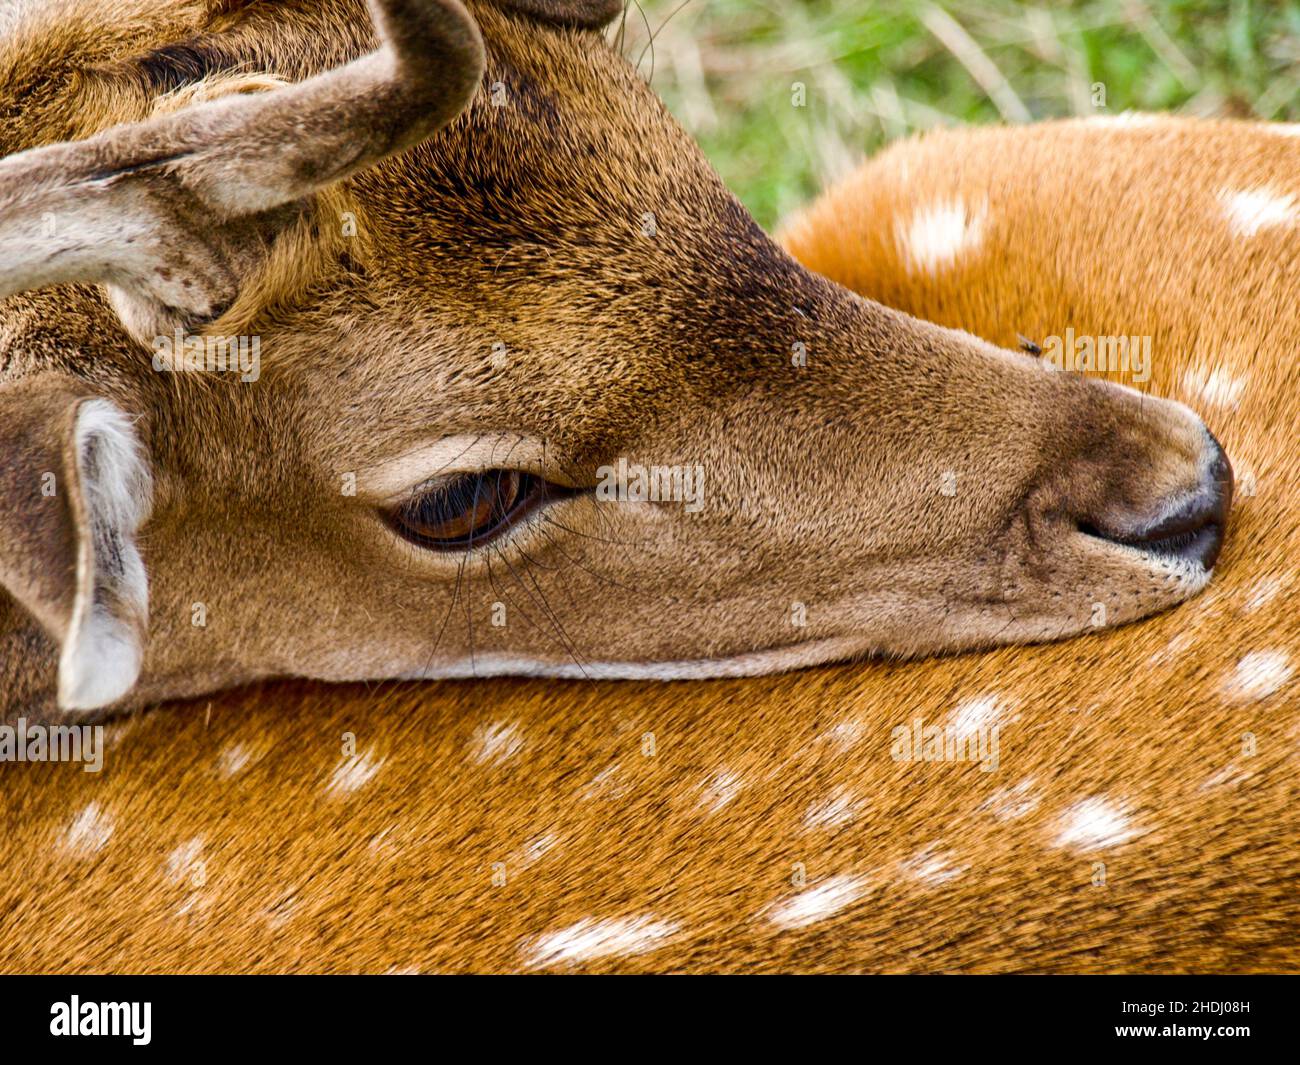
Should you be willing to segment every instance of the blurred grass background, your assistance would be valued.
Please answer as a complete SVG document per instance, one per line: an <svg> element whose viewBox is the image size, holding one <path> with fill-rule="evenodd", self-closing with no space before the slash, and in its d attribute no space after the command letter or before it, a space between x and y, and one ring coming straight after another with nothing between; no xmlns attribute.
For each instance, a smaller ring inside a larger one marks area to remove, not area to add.
<svg viewBox="0 0 1300 1065"><path fill-rule="evenodd" d="M931 127L1148 110L1300 121L1300 0L1078 0L1036 4L989 0L642 0L630 3L622 33L623 52L639 67L761 224L769 228L886 142ZM805 85L805 107L792 105L795 82Z"/></svg>

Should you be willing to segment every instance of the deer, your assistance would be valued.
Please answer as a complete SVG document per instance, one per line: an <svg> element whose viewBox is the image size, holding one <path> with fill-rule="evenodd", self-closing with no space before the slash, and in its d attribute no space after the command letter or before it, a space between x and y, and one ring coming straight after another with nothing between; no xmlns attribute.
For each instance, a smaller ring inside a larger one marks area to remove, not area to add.
<svg viewBox="0 0 1300 1065"><path fill-rule="evenodd" d="M867 300L801 266L758 228L652 93L600 34L621 6L607 0L403 1L115 3L25 7L6 34L3 217L5 519L4 708L51 714L125 710L283 675L336 682L516 675L657 680L751 675L867 656L919 656L1089 633L1173 607L1206 587L1223 542L1233 483L1229 460L1203 420L1185 407L1081 376Z"/></svg>
<svg viewBox="0 0 1300 1065"><path fill-rule="evenodd" d="M1077 524L1066 536L1099 567L1029 619L1027 585L1000 579L986 628L937 626L911 591L927 580L952 595L972 576L948 558L947 573L894 578L910 605L908 634L885 637L874 660L835 664L823 649L727 666L725 634L688 684L659 684L698 618L654 615L621 584L592 588L642 622L641 672L531 666L497 678L499 659L457 671L453 654L403 676L352 683L301 654L287 680L251 657L289 615L267 597L206 673L158 607L169 584L159 501L180 477L220 471L254 536L266 537L282 482L263 469L259 495L234 460L170 464L185 424L209 424L214 449L298 424L252 410L282 373L268 360L258 381L220 392L200 374L142 376L160 405L171 388L189 388L159 432L147 407L130 407L155 499L137 549L149 564L149 658L104 728L103 773L47 762L7 765L5 878L0 878L0 968L27 971L925 972L1294 971L1296 809L1291 567L1296 469L1276 435L1294 424L1295 257L1287 216L1296 144L1281 127L1152 119L944 133L889 150L782 232L788 254L743 223L744 247L762 253L763 270L741 277L714 228L705 273L681 280L722 310L715 272L782 308L797 281L797 331L778 330L779 372L736 319L665 329L680 345L704 330L673 382L728 356L753 420L771 396L762 374L780 372L787 418L820 359L835 360L823 406L797 426L768 425L760 456L731 444L764 563L798 541L815 554L832 546L819 530L874 537L829 495L813 521L789 484L786 533L763 526L765 482L801 440L799 475L819 488L831 479L814 461L840 419L889 394L861 447L887 442L920 466L893 483L902 455L871 452L872 491L888 484L895 544L916 501L973 508L954 536L973 529L1006 478L1037 464L1025 505L1059 503ZM590 29L552 27L560 5L513 14L471 5L506 100L531 54L546 54L546 77L584 85L587 64L619 70ZM1151 377L1134 390L1017 350L1073 329L1079 336L1152 335ZM1186 499L1162 489L1145 541L1078 505L1086 497L1131 509L1180 477L1226 508L1228 465L1192 407L1212 418L1237 470L1232 536L1182 520ZM591 538L561 545L588 567L597 545L644 536L638 517L685 537L641 501L605 506L573 499L564 523ZM527 247L497 256L507 289L528 285L555 318L529 335L555 339L567 318L552 275L564 256ZM111 288L84 316L55 313L36 291L6 304L25 330L107 327L126 304ZM25 643L20 708L40 707L58 625ZM926 373L864 380L891 351L948 371L970 389L950 405ZM329 262L305 251L308 228L273 278L288 293L333 291L299 272ZM768 594L808 605L803 631L823 624L805 569L830 560L787 558L798 578ZM213 50L195 42L150 53L152 70L208 70ZM333 201L370 231L391 160L363 179L366 197ZM716 575L703 548L689 555L691 581L745 579L754 561L739 550ZM298 417L318 432L341 419L306 378ZM378 243L337 250L342 264L378 285ZM864 316L885 330L841 362L833 343ZM649 195L626 212L639 225L647 202L662 235L686 223ZM584 281L606 299L619 295L604 260L586 259ZM692 201L713 223L742 224L732 200L707 213L712 178ZM675 129L630 77L605 81L656 109L653 130ZM458 129L496 119L470 110L437 133L447 150ZM489 222L519 221L464 178ZM676 132L665 134L699 181L708 169ZM576 179L549 203L555 212L596 191ZM121 337L120 374L141 370L141 346ZM1049 440L1044 402L1076 404ZM741 426L734 413L706 425L719 447ZM716 453L702 510L710 515L725 467ZM219 574L249 588L240 557L225 553ZM250 427L232 434L221 403L239 402ZM691 460L694 451L635 448L631 457ZM550 188L546 154L529 157L528 179ZM653 553L648 580L686 581ZM684 429L672 405L655 413L656 431ZM1112 599L1094 582L1105 572L1132 595ZM852 471L863 451L835 451L836 473ZM295 575L321 592L316 554ZM519 371L536 374L542 341L534 340ZM98 347L83 373L120 365ZM279 632L296 654L316 635ZM587 402L592 430L617 423ZM665 171L614 169L618 182ZM670 304L668 270L650 288ZM797 332L807 365L786 358ZM286 294L274 313L297 323ZM1020 543L1013 519L1000 543Z"/></svg>

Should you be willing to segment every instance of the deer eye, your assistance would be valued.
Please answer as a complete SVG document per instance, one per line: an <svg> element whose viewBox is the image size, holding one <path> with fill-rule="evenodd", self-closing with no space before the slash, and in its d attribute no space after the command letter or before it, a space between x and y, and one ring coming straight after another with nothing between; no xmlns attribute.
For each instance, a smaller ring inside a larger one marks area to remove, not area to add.
<svg viewBox="0 0 1300 1065"><path fill-rule="evenodd" d="M520 518L546 495L547 483L539 477L516 470L499 469L458 475L434 487L421 490L385 516L395 530L409 540L422 546L442 550L467 549L492 539Z"/></svg>

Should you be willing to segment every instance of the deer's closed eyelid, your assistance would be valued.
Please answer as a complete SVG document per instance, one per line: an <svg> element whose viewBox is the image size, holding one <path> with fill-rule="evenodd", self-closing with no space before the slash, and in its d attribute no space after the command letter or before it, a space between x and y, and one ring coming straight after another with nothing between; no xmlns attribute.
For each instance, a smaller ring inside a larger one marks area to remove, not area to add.
<svg viewBox="0 0 1300 1065"><path fill-rule="evenodd" d="M355 474L355 495L364 502L381 507L398 506L413 493L455 477L494 470L509 469L538 477L563 488L576 488L585 483L577 470L571 468L565 459L542 439L515 432L491 432L478 434L456 434L422 444L363 467Z"/></svg>

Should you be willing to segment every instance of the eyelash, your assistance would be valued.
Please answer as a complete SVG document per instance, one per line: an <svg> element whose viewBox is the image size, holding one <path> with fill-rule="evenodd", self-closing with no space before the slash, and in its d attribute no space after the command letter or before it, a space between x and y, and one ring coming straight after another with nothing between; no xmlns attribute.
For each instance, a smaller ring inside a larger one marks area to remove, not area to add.
<svg viewBox="0 0 1300 1065"><path fill-rule="evenodd" d="M386 514L387 520L397 533L418 546L435 551L469 551L483 546L497 539L538 507L570 491L531 474L515 470L498 469L458 475L436 486L413 494L411 498Z"/></svg>

